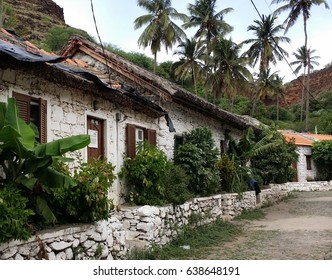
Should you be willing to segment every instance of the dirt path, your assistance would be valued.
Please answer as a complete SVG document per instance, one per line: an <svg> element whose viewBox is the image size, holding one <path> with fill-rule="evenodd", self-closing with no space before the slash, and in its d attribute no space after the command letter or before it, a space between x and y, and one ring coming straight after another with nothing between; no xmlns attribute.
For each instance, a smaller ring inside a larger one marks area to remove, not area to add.
<svg viewBox="0 0 332 280"><path fill-rule="evenodd" d="M251 221L232 221L235 223L241 223L244 227L244 233L234 241L227 243L221 247L214 247L207 259L216 259L251 260L255 259L264 260L317 260L332 259L332 192L296 192L292 198L269 207L262 209L266 214L265 218L261 220Z"/></svg>

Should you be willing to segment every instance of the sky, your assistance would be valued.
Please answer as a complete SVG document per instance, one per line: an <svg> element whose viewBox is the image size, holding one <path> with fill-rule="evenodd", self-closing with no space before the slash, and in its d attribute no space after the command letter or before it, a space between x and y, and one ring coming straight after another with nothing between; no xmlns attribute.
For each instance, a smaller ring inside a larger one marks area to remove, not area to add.
<svg viewBox="0 0 332 280"><path fill-rule="evenodd" d="M138 17L147 14L147 11L137 6L137 0L93 0L94 13L100 37L103 43L111 44L127 52L133 51L145 54L150 57L153 57L149 48L144 49L138 47L137 41L144 28L134 30L134 20ZM312 50L316 50L315 55L320 57L317 61L321 64L315 68L316 70L324 68L328 64L332 62L331 40L332 38L332 0L326 0L331 9L325 9L325 6L313 6L307 27L308 33L308 47ZM229 36L234 42L239 43L244 40L254 38L254 33L247 31L247 27L260 18L251 0L217 0L217 11L227 8L233 8L233 11L227 14L224 19L228 23L235 29ZM66 24L84 30L97 39L98 39L92 13L91 4L90 0L52 0L63 8ZM289 54L287 61L279 62L273 69L287 82L296 78L288 64L295 60L293 53L304 44L303 18L301 16L296 23L285 35L291 39L290 44L283 42L280 46L286 50ZM267 15L272 13L279 5L271 5L271 0L253 0L260 15ZM194 3L194 0L182 1L184 0L172 0L172 6L179 12L188 14L187 9L188 3ZM169 60L176 61L177 57L173 55L176 45L172 50L159 52L157 58L159 62ZM277 23L282 25L288 14L283 13L278 18ZM185 30L188 37L192 36L195 30ZM283 36L282 32L279 36Z"/></svg>

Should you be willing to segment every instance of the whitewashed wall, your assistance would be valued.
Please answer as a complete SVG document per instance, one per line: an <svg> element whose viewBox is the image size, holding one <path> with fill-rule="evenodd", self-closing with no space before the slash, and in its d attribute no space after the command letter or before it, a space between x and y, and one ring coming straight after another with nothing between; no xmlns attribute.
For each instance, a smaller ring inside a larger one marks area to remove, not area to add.
<svg viewBox="0 0 332 280"><path fill-rule="evenodd" d="M206 126L210 128L217 148L220 148L220 140L224 140L224 133L225 129L230 127L224 125L219 121L174 103L166 103L164 108L169 114L177 131L176 134L169 132L164 116L158 119L152 118L127 108L117 108L113 103L109 102L85 92L56 84L53 84L48 81L27 74L20 71L6 70L0 69L0 100L6 102L7 98L12 96L13 91L39 98L47 100L48 111L47 116L47 135L48 141L54 140L68 136L87 133L87 116L91 116L99 118L105 121L105 154L107 158L116 168L117 174L123 164L123 157L126 152L126 127L128 123L141 126L147 128L157 130L157 144L160 149L164 151L169 159L173 159L174 140L175 134L180 135L195 128ZM125 191L120 181L116 180L110 190L110 196L114 201L115 205L121 203L121 194ZM87 149L83 149L78 153L84 161L87 157ZM94 111L92 104L95 99L100 105L100 109ZM120 121L116 121L116 113L121 113L121 117ZM232 131L233 136L241 133L237 130Z"/></svg>
<svg viewBox="0 0 332 280"><path fill-rule="evenodd" d="M299 156L298 159L297 163L297 167L298 181L300 182L304 182L311 181L315 179L317 174L317 170L314 162L312 159L311 165L312 169L311 170L307 170L306 158L306 154L311 156L312 152L312 148L311 147L303 146L298 146L297 148L297 152Z"/></svg>

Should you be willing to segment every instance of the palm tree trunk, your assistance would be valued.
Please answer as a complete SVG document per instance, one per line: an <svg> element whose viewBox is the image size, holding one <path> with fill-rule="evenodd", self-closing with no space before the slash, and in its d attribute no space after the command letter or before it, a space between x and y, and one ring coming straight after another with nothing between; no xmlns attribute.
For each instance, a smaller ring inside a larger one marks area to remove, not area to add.
<svg viewBox="0 0 332 280"><path fill-rule="evenodd" d="M154 55L154 70L153 68L154 74L156 74L157 64L157 52L155 52Z"/></svg>
<svg viewBox="0 0 332 280"><path fill-rule="evenodd" d="M306 77L305 79L306 73L306 68L304 67L303 77L302 82L302 90L301 101L300 116L300 120L301 124L303 120L304 104L305 90L305 85Z"/></svg>
<svg viewBox="0 0 332 280"><path fill-rule="evenodd" d="M1 29L3 25L2 18L3 3L3 0L0 0L0 27Z"/></svg>
<svg viewBox="0 0 332 280"><path fill-rule="evenodd" d="M279 121L279 96L277 92L277 121Z"/></svg>
<svg viewBox="0 0 332 280"><path fill-rule="evenodd" d="M305 82L306 87L306 93L305 91L306 101L305 124L305 129L307 132L308 128L309 112L309 80L308 82L306 81L310 79L309 78L309 76L306 76ZM307 37L307 19L305 15L304 16L304 25L305 43L305 49L307 53L307 65L308 69L310 69L310 60L307 47L308 43L306 42L308 41ZM310 71L310 70L308 70L308 74Z"/></svg>
<svg viewBox="0 0 332 280"><path fill-rule="evenodd" d="M310 104L309 106L310 98L310 58L308 54L308 65L306 87L306 115L305 126L305 130L308 131L309 123L309 114Z"/></svg>

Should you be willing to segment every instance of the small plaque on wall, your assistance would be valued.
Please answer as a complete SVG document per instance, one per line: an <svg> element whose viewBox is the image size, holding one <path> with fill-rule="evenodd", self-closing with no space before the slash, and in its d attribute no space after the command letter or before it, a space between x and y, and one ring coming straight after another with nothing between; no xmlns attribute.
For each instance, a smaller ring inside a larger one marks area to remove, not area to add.
<svg viewBox="0 0 332 280"><path fill-rule="evenodd" d="M90 137L90 143L88 147L91 148L98 148L98 132L99 131L95 130L88 129L88 134Z"/></svg>

